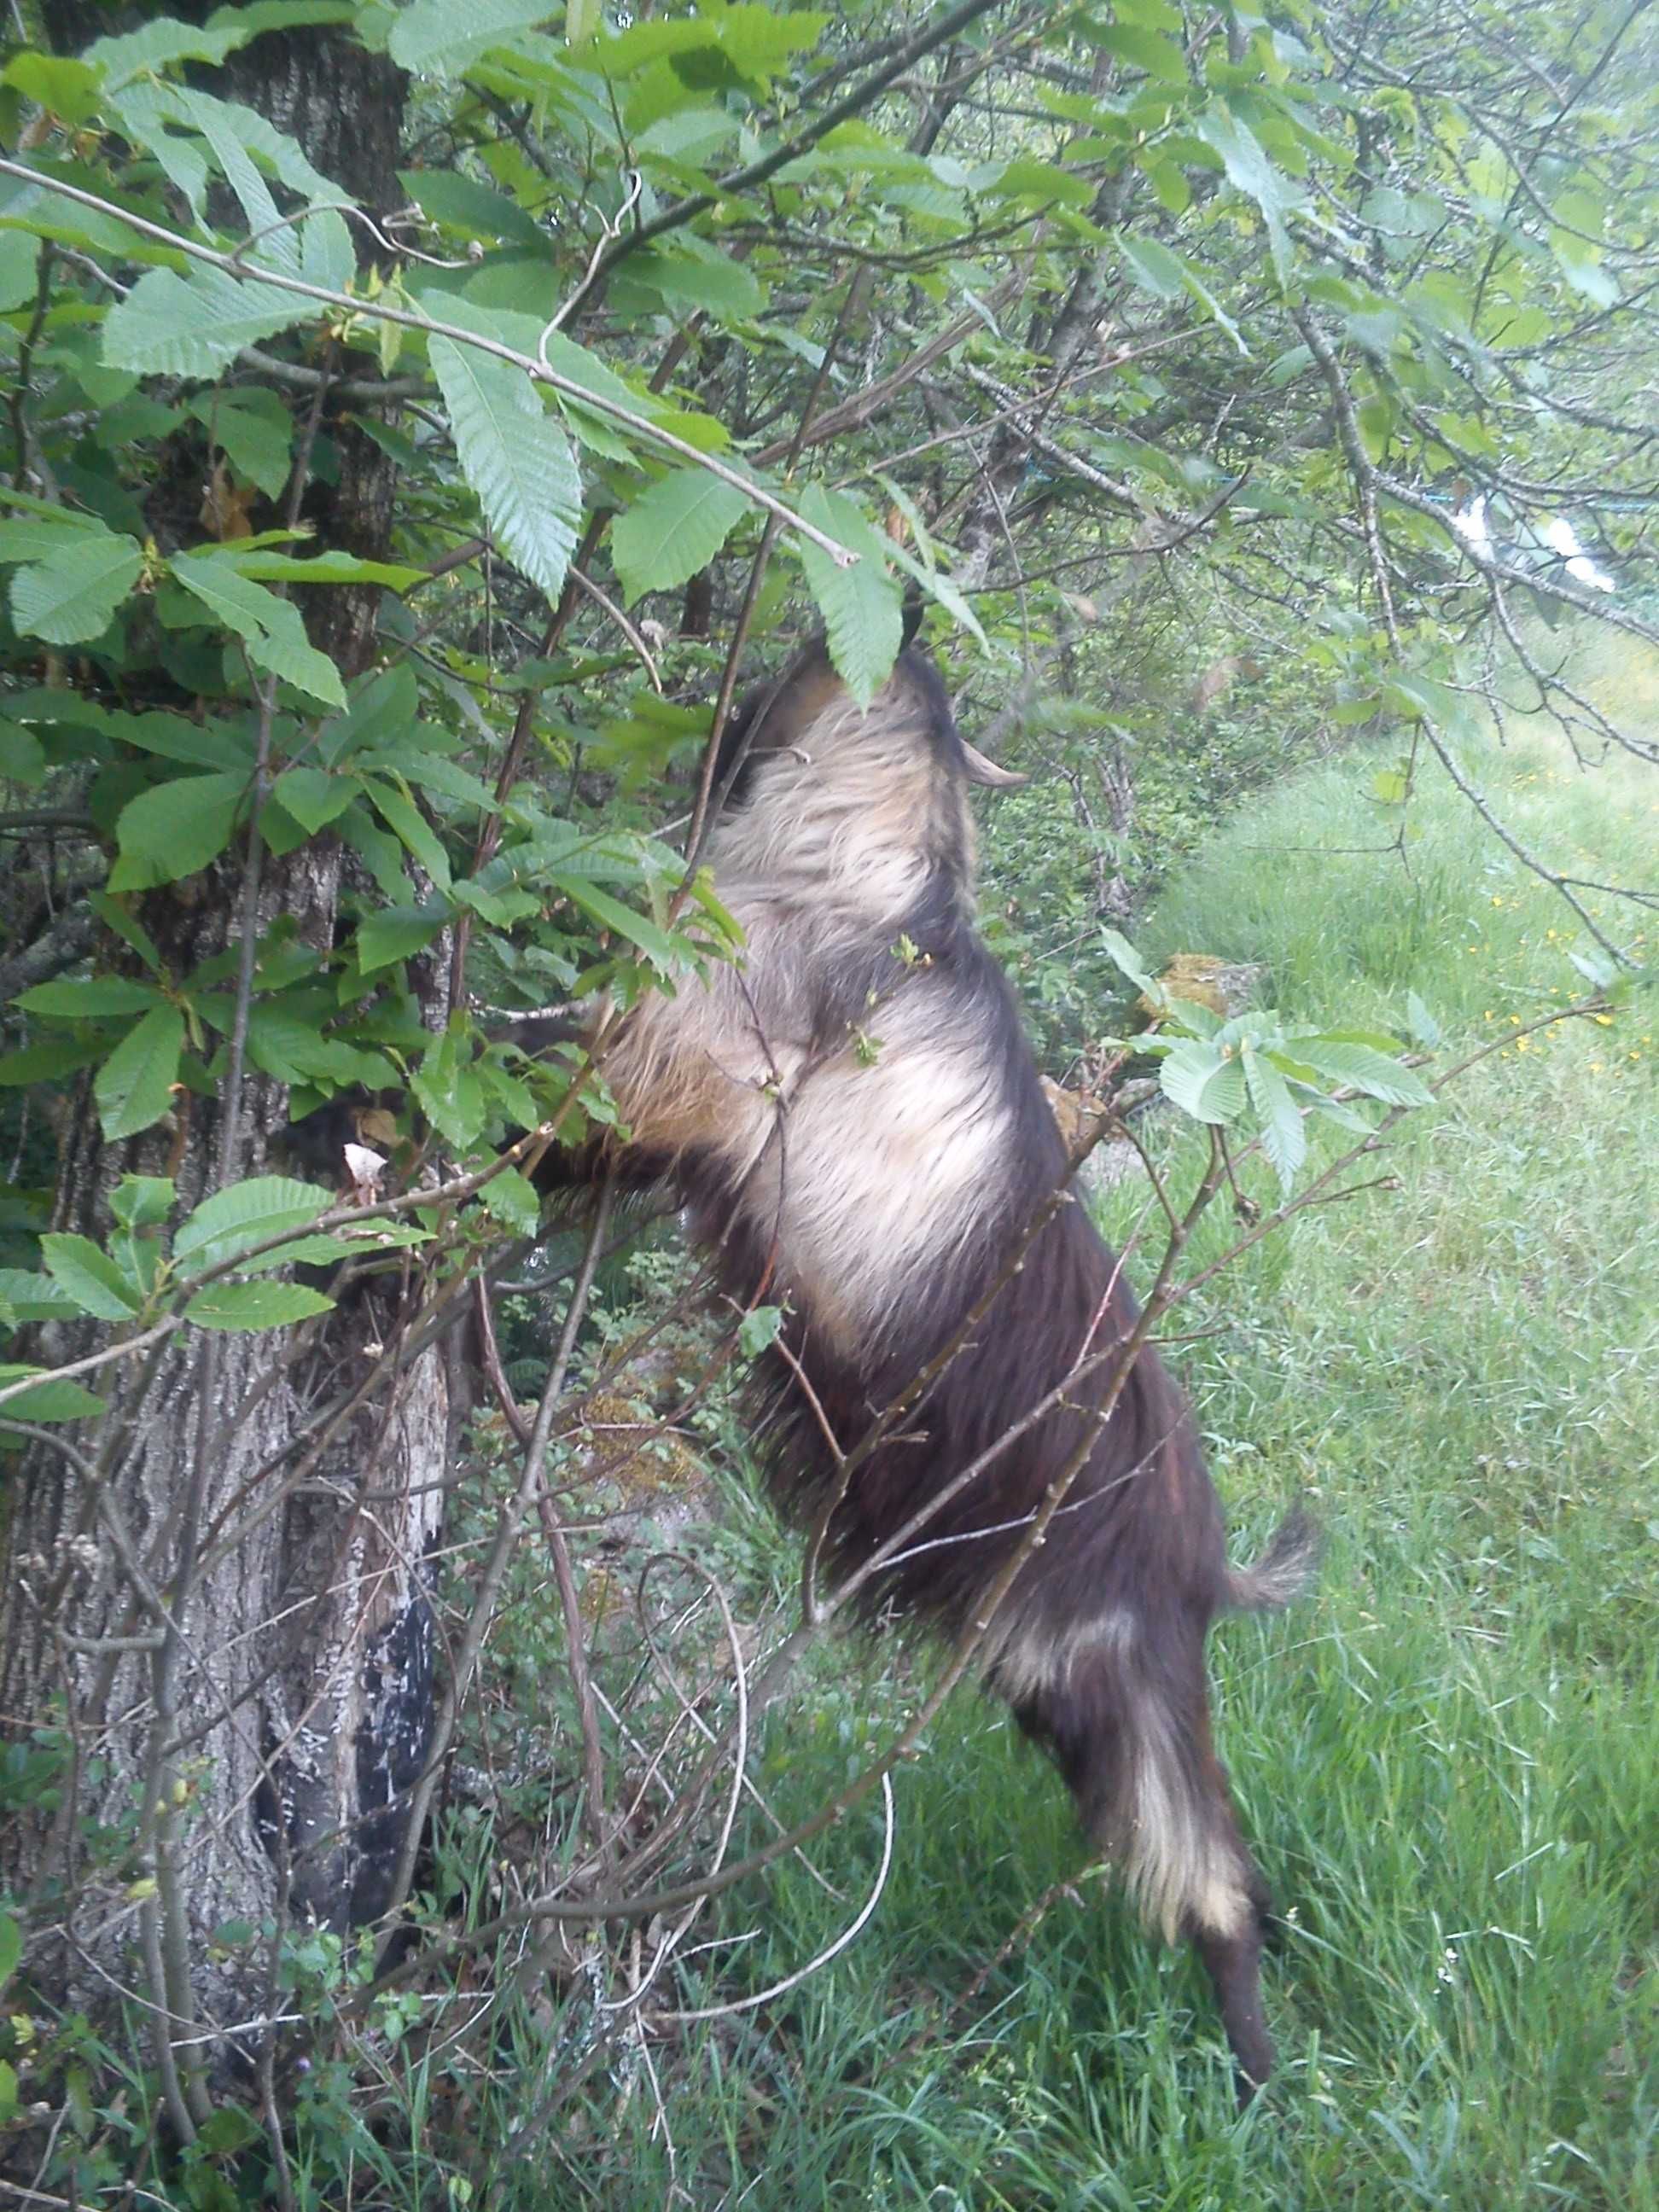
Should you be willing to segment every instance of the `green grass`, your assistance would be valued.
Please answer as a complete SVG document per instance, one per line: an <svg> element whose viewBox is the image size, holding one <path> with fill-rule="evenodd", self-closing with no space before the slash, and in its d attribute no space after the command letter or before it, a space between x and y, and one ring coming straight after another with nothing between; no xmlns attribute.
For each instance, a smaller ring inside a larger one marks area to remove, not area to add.
<svg viewBox="0 0 1659 2212"><path fill-rule="evenodd" d="M991 1705L965 1696L946 1711L924 1761L900 1774L894 1868L874 1921L844 1956L776 2004L654 2049L662 2106L644 2075L615 2075L515 2162L500 2154L547 2048L532 2030L471 2107L470 2166L500 2208L686 2204L771 2212L906 2206L989 2212L1305 2212L1659 2207L1656 1900L1659 1900L1659 1649L1653 1476L1659 1310L1651 1021L1637 1000L1607 1027L1578 1021L1493 1054L1403 1130L1389 1158L1401 1187L1308 1212L1211 1288L1176 1355L1193 1388L1243 1555L1293 1497L1309 1498L1329 1534L1318 1590L1286 1616L1224 1624L1214 1641L1219 1736L1258 1850L1289 1921L1267 1992L1283 2070L1242 2120L1206 1990L1188 1957L1152 1948L1097 1887L1058 1904L962 2021L950 2009L1036 1896L1081 1863L1062 1790ZM1442 776L1420 777L1407 856L1293 854L1285 848L1382 843L1366 763L1344 760L1300 777L1230 827L1169 890L1141 942L1266 963L1272 1000L1299 1017L1398 1021L1413 988L1444 1024L1447 1060L1583 988L1565 957L1573 919L1480 830ZM1591 779L1540 730L1479 764L1493 803L1525 838L1593 876L1650 880L1659 826L1653 780L1621 763ZM712 1909L697 1936L756 1937L708 1960L705 2002L766 1986L833 1939L870 1885L880 1824L861 1811L813 1851L845 1905L788 1865ZM890 1654L822 1653L799 1699L767 1732L757 1772L781 1812L805 1814L848 1777L905 1705ZM1659 726L1650 669L1601 672ZM1123 1235L1139 1207L1133 1188L1115 1193L1109 1230ZM1610 932L1639 937L1640 915L1601 901ZM1231 1231L1206 1222L1200 1262ZM1170 1132L1176 1177L1196 1161Z"/></svg>

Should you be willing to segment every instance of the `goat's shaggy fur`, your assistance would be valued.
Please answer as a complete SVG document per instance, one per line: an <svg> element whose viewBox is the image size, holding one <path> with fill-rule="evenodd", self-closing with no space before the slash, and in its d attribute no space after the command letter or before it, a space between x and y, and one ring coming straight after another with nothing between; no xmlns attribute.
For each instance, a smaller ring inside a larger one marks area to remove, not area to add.
<svg viewBox="0 0 1659 2212"><path fill-rule="evenodd" d="M1091 1355L1124 1340L1138 1314L1118 1266L1077 1202L1051 1203L1070 1168L1007 982L974 929L974 845L965 787L996 774L962 744L932 663L908 651L869 710L854 706L818 651L742 713L734 726L739 765L708 849L717 890L747 936L744 960L637 1007L604 1065L629 1133L624 1174L673 1174L732 1295L787 1304L784 1347L763 1371L761 1436L777 1493L799 1518L822 1511L843 1478L830 1437L849 1454L1006 1276L958 1353L856 1468L830 1521L828 1560L858 1567ZM1273 2063L1258 1990L1264 1887L1238 1832L1211 1739L1203 1656L1207 1626L1223 1607L1282 1603L1306 1572L1311 1537L1294 1518L1250 1573L1228 1569L1220 1513L1185 1401L1154 1352L1142 1348L1102 1425L1110 1364L1095 1368L937 1510L868 1583L868 1605L959 1633L975 1621L1057 1474L1085 1455L1044 1544L1025 1561L984 1632L988 1679L1065 1773L1090 1836L1112 1856L1151 1926L1194 1941L1209 1970L1246 2094Z"/></svg>

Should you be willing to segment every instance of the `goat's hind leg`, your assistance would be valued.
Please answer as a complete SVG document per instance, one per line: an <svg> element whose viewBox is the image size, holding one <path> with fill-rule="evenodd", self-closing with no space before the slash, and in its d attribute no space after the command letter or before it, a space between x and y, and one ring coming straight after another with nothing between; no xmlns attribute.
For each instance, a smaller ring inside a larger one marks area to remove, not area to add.
<svg viewBox="0 0 1659 2212"><path fill-rule="evenodd" d="M1207 1970L1237 2069L1241 2103L1248 2100L1273 2069L1273 2051L1262 2009L1259 1968L1268 1893L1239 1832L1223 1769L1212 1747L1200 1629L1173 1665L1140 1666L1133 1655L1097 1647L1073 1656L1062 1680L1045 1685L1016 1707L1023 1726L1052 1747L1073 1793L1085 1831L1111 1856L1148 1925L1170 1940L1190 1938Z"/></svg>

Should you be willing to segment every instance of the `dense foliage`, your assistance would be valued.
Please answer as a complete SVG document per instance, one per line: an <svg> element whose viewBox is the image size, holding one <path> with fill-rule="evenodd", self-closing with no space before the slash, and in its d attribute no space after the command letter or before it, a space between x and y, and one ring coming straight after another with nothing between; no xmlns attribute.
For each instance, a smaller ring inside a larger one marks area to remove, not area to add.
<svg viewBox="0 0 1659 2212"><path fill-rule="evenodd" d="M1117 930L1236 794L1365 733L1358 776L1378 842L1408 857L1425 771L1446 774L1505 854L1559 895L1563 939L1596 990L1629 964L1651 888L1602 881L1543 824L1518 828L1485 793L1473 749L1517 710L1553 716L1580 763L1655 750L1562 657L1565 619L1654 635L1652 343L1659 43L1641 4L1200 9L1156 0L820 10L726 0L631 10L524 0L258 0L206 17L26 0L0 75L0 752L8 1189L0 1318L26 1331L0 1393L9 1443L5 1802L23 1814L0 1875L29 1905L36 1983L72 2014L141 1954L167 2123L186 2142L224 2119L198 2018L268 2017L297 1972L280 1923L373 1918L409 1894L419 1830L523 1527L548 1513L541 1465L564 1385L599 1371L576 1344L587 1265L522 1468L496 1486L430 1734L374 1796L344 1753L305 1764L307 1722L351 1678L338 1743L386 1732L383 1676L432 1697L426 1586L468 1401L445 1364L443 1324L471 1315L512 1425L485 1273L525 1267L538 1318L557 1269L502 1255L538 1229L534 1159L608 1116L601 1056L533 1060L501 1039L500 1017L608 990L617 1009L738 949L698 856L719 738L738 688L817 626L857 696L880 687L911 616L945 663L975 740L1035 775L988 824L988 930L1019 974L1053 1068L1094 1067L1137 991L1161 1001ZM1163 1088L1200 1121L1260 1144L1289 1192L1319 1111L1355 1131L1425 1094L1385 1032L1164 1006ZM224 1838L264 1789L331 1833L400 1814L409 1838L298 1873ZM238 1653L281 1619L270 1669L215 1675L198 1647L223 1597ZM102 1741L122 1698L157 1725Z"/></svg>

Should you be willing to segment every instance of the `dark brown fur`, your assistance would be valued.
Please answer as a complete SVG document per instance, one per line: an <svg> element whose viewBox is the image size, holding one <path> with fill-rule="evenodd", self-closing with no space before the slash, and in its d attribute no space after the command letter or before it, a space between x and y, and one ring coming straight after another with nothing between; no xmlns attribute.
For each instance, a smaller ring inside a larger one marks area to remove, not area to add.
<svg viewBox="0 0 1659 2212"><path fill-rule="evenodd" d="M823 1425L850 1453L981 1303L1069 1166L1010 989L973 927L972 836L963 787L988 766L963 749L933 665L908 652L866 715L854 710L819 652L738 717L727 809L709 848L718 887L750 934L748 966L646 1004L606 1063L643 1174L669 1161L732 1297L787 1301L784 1346L811 1386L815 1410L781 1356L764 1366L760 1437L778 1494L797 1517L811 1518L839 1479ZM1282 1602L1310 1564L1310 1534L1294 1519L1251 1575L1228 1569L1221 1514L1184 1398L1154 1352L1143 1348L1103 1428L1091 1416L1112 1370L1097 1370L939 1510L867 1586L867 1606L958 1633L974 1622L1056 1474L1085 1446L1087 1455L1042 1547L1024 1563L985 1635L988 1680L1065 1774L1090 1837L1114 1856L1152 1923L1193 1939L1212 1978L1245 2094L1271 2069L1257 1972L1266 1890L1239 1833L1210 1733L1203 1647L1211 1620L1226 1607ZM1123 1340L1137 1313L1115 1261L1079 1205L1066 1199L1043 1224L964 1348L856 1470L830 1522L829 1565L860 1566L1091 1352Z"/></svg>

